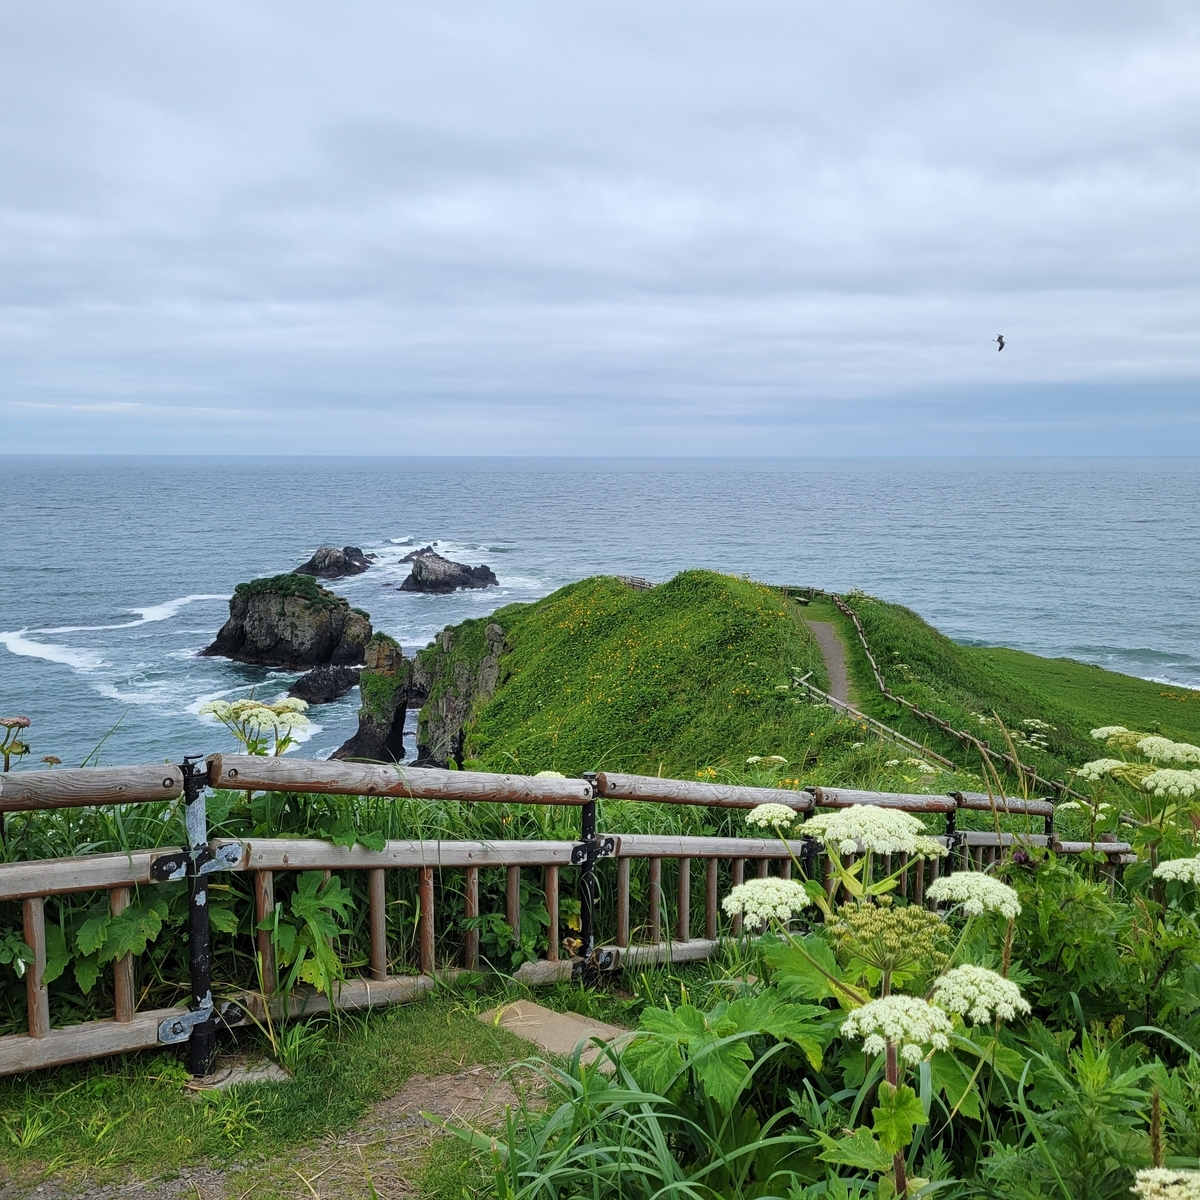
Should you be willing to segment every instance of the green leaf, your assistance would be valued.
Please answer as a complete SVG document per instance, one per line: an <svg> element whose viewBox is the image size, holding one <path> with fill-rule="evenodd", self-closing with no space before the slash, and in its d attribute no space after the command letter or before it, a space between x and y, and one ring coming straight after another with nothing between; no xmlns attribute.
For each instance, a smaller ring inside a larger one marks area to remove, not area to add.
<svg viewBox="0 0 1200 1200"><path fill-rule="evenodd" d="M95 984L101 969L97 954L87 956L77 957L74 962L73 971L76 982L82 992L87 995Z"/></svg>
<svg viewBox="0 0 1200 1200"><path fill-rule="evenodd" d="M220 932L234 934L238 933L239 923L238 916L232 909L221 903L215 903L209 902L209 917L211 927Z"/></svg>
<svg viewBox="0 0 1200 1200"><path fill-rule="evenodd" d="M93 954L103 946L107 940L111 916L106 913L91 917L83 923L76 936L76 946L80 953L86 955Z"/></svg>
<svg viewBox="0 0 1200 1200"><path fill-rule="evenodd" d="M819 935L811 934L799 940L799 944L809 957L785 942L768 942L764 947L765 957L776 972L779 991L784 997L793 996L810 1000L820 1000L835 997L836 993L827 977L818 966L835 979L841 980L843 974L838 967L833 952Z"/></svg>
<svg viewBox="0 0 1200 1200"><path fill-rule="evenodd" d="M968 1090L972 1072L959 1060L951 1054L935 1054L930 1063L932 1088L935 1093L944 1093L951 1109L957 1108L960 1114L979 1121L981 1114L978 1093L973 1084Z"/></svg>
<svg viewBox="0 0 1200 1200"><path fill-rule="evenodd" d="M873 1128L882 1148L889 1154L899 1153L912 1141L914 1126L927 1124L927 1117L923 1106L913 1089L905 1085L894 1087L885 1081L880 1084L878 1093L879 1105L871 1110L874 1121Z"/></svg>
<svg viewBox="0 0 1200 1200"><path fill-rule="evenodd" d="M147 944L158 936L167 913L166 901L160 897L148 902L140 898L132 903L121 913L109 920L107 938L97 958L102 964L128 954L139 955L144 954Z"/></svg>
<svg viewBox="0 0 1200 1200"><path fill-rule="evenodd" d="M859 1127L852 1135L839 1140L820 1130L813 1131L824 1148L817 1157L826 1162L858 1168L874 1173L888 1172L892 1166L892 1155L885 1150L866 1127Z"/></svg>
<svg viewBox="0 0 1200 1200"><path fill-rule="evenodd" d="M45 928L46 956L47 960L42 980L47 984L59 978L65 970L71 958L62 929L55 923L47 922Z"/></svg>

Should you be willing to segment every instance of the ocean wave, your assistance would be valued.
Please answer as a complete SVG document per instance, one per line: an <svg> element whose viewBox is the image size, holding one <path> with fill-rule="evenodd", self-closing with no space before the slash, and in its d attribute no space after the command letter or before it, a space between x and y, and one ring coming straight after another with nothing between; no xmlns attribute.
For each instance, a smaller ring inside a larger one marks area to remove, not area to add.
<svg viewBox="0 0 1200 1200"><path fill-rule="evenodd" d="M27 629L16 631L0 632L0 642L13 654L24 657L31 657L69 666L81 672L95 670L104 664L103 658L93 651L35 641L25 636Z"/></svg>
<svg viewBox="0 0 1200 1200"><path fill-rule="evenodd" d="M124 629L162 621L174 616L184 607L194 602L209 600L227 600L229 596L222 594L195 594L143 608L133 608L129 610L140 615L137 620L115 624L99 625L85 625L39 628L33 632L44 634L58 634L91 631L100 631Z"/></svg>

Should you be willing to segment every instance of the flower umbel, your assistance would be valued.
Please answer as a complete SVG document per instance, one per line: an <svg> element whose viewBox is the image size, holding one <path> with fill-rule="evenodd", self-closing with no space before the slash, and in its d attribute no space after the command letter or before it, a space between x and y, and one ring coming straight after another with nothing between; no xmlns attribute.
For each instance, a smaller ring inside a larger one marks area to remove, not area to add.
<svg viewBox="0 0 1200 1200"><path fill-rule="evenodd" d="M846 854L865 852L878 854L905 853L920 857L944 856L947 850L927 834L920 819L898 810L868 805L852 805L846 808L810 818L804 825L805 833L818 838L826 845Z"/></svg>
<svg viewBox="0 0 1200 1200"><path fill-rule="evenodd" d="M796 821L799 815L797 811L786 805L774 803L759 804L747 814L745 819L747 825L753 828L770 829L781 831L789 829Z"/></svg>
<svg viewBox="0 0 1200 1200"><path fill-rule="evenodd" d="M1011 1021L1019 1014L1027 1014L1032 1010L1015 983L988 969L968 964L950 970L933 985L932 994L936 1004L947 1011L967 1016L974 1023L988 1023L994 1018Z"/></svg>
<svg viewBox="0 0 1200 1200"><path fill-rule="evenodd" d="M1021 913L1021 907L1016 891L1009 886L979 871L958 871L933 881L926 889L927 898L960 905L968 915L975 916L987 912L997 912L1009 919L1013 919Z"/></svg>
<svg viewBox="0 0 1200 1200"><path fill-rule="evenodd" d="M744 914L747 924L757 927L762 927L772 920L785 922L812 904L800 882L773 877L768 877L749 881L735 886L725 898L722 905L728 915L733 916Z"/></svg>
<svg viewBox="0 0 1200 1200"><path fill-rule="evenodd" d="M1162 862L1156 867L1153 873L1155 877L1167 880L1176 880L1200 885L1200 854L1192 858L1175 859Z"/></svg>
<svg viewBox="0 0 1200 1200"><path fill-rule="evenodd" d="M1148 792L1160 797L1189 798L1200 790L1200 770L1187 771L1168 768L1162 768L1149 773L1142 781L1142 787Z"/></svg>
<svg viewBox="0 0 1200 1200"><path fill-rule="evenodd" d="M1200 747L1185 743L1177 743L1160 736L1150 736L1142 739L1136 745L1140 754L1154 762L1174 762L1186 765L1200 765Z"/></svg>
<svg viewBox="0 0 1200 1200"><path fill-rule="evenodd" d="M842 1025L842 1036L862 1039L865 1053L878 1054L884 1051L888 1043L895 1045L902 1060L910 1064L919 1063L926 1055L925 1046L935 1051L948 1049L952 1023L944 1011L921 998L903 995L893 995L866 1004L852 1011Z"/></svg>
<svg viewBox="0 0 1200 1200"><path fill-rule="evenodd" d="M1138 1171L1131 1192L1144 1200L1200 1200L1200 1172L1165 1168L1154 1168Z"/></svg>

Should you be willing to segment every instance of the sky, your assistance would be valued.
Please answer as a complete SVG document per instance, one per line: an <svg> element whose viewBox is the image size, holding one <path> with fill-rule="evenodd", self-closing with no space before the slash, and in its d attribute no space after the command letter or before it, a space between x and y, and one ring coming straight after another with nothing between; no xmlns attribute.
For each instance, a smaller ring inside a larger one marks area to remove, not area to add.
<svg viewBox="0 0 1200 1200"><path fill-rule="evenodd" d="M0 452L678 455L1200 455L1200 4L1146 1L885 2L789 0L498 3L107 0L7 0L0 8Z"/></svg>

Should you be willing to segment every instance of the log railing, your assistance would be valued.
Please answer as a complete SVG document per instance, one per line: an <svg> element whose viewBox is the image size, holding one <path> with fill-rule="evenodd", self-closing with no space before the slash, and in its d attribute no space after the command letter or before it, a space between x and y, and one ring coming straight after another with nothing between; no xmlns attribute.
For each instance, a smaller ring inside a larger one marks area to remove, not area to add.
<svg viewBox="0 0 1200 1200"><path fill-rule="evenodd" d="M894 794L819 787L797 792L608 773L580 779L563 779L215 754L206 763L210 787L580 807L585 835L581 842L394 840L377 850L306 839L267 838L238 843L214 840L202 848L225 869L251 876L257 926L274 911L277 877L287 872L363 873L369 965L364 978L346 980L331 1001L341 1009L410 1000L433 987L440 970L475 970L481 965L480 931L470 927L439 957L439 895L446 895L446 872L459 881L465 917L480 917L480 871L504 870L504 914L509 927L519 930L522 873L537 872L550 919L546 957L519 967L516 977L532 984L569 977L582 968L693 960L711 955L723 937L740 934L740 921L723 916L718 903L725 886L773 871L790 876L795 860L833 889L833 875L814 841L753 838L586 834L595 828L597 799L747 809L764 802L785 803L799 812L869 803L945 818L945 837L960 869L988 869L1009 846L1046 847L1063 854L1100 853L1112 871L1133 858L1127 843L1059 843L1052 830L1053 804L1044 800L997 800L978 794ZM114 915L129 905L134 888L153 887L181 853L168 848L0 864L0 902L20 903L25 941L34 954L26 976L28 1033L0 1036L0 1075L159 1045L165 1028L187 1029L188 1006L137 1011L133 960L127 955L113 965L114 1016L63 1028L51 1028L44 902L55 895L107 891ZM179 798L185 778L177 767L147 767L14 773L3 777L0 805L6 812L109 803L131 804ZM279 996L279 974L269 933L255 933L262 974L260 992L215 991L218 1013L228 1026L260 1017L268 1004L281 1016L322 1010L331 999L299 990L285 1000ZM612 944L596 945L594 918L584 903L583 953L565 955L559 943L561 871L574 869L583 900L601 869L611 902ZM387 909L390 872L415 872L417 883L416 973L394 973ZM959 811L984 811L1046 822L1041 833L956 831ZM900 894L922 904L928 883L946 868L938 861L901 861ZM664 886L664 862L673 876L674 921ZM634 866L647 889L635 913Z"/></svg>

